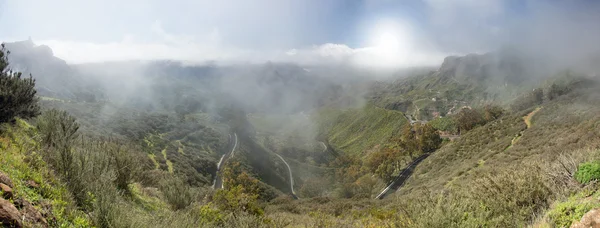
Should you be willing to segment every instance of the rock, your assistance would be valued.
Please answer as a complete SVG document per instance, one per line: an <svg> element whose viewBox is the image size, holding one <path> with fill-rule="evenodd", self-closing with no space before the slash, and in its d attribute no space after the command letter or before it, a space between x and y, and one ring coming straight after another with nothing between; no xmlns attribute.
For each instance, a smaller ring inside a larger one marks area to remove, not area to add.
<svg viewBox="0 0 600 228"><path fill-rule="evenodd" d="M574 228L600 228L600 208L596 208L591 210L584 215L579 222L574 223L569 227Z"/></svg>
<svg viewBox="0 0 600 228"><path fill-rule="evenodd" d="M48 227L48 223L46 219L44 217L31 203L26 200L22 199L17 199L13 202L15 202L15 206L19 209L23 217L23 219L26 224L35 224L37 228L38 227Z"/></svg>
<svg viewBox="0 0 600 228"><path fill-rule="evenodd" d="M9 176L2 172L0 172L0 183L3 183L12 188L14 187L14 186L11 179L10 180Z"/></svg>
<svg viewBox="0 0 600 228"><path fill-rule="evenodd" d="M39 188L39 184L32 180L28 180L27 182L26 180L26 186L29 186L27 187L35 189Z"/></svg>
<svg viewBox="0 0 600 228"><path fill-rule="evenodd" d="M11 199L13 196L13 191L11 187L3 183L0 183L0 190L2 191L2 195L4 199Z"/></svg>
<svg viewBox="0 0 600 228"><path fill-rule="evenodd" d="M22 225L20 218L21 218L21 214L20 213L14 205L7 200L0 198L0 224L4 227L15 227L19 228L23 226Z"/></svg>

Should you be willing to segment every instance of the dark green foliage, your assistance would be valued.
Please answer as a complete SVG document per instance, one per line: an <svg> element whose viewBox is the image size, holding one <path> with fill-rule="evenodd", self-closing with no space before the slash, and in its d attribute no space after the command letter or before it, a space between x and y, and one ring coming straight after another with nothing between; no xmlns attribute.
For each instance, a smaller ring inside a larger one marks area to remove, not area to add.
<svg viewBox="0 0 600 228"><path fill-rule="evenodd" d="M442 140L438 132L429 124L424 124L421 128L421 134L419 138L419 145L422 152L427 153L432 152L439 148L442 142Z"/></svg>
<svg viewBox="0 0 600 228"><path fill-rule="evenodd" d="M75 121L77 120L66 112L54 109L50 110L46 111L37 119L36 125L41 137L41 142L48 147L55 148L59 147L63 147L71 145L73 140L78 136L79 124Z"/></svg>
<svg viewBox="0 0 600 228"><path fill-rule="evenodd" d="M117 142L109 142L106 148L109 155L112 163L115 175L114 183L119 190L129 193L129 186L133 181L133 179L137 174L140 169L140 165L139 156L136 156L136 153L132 152L134 150L122 144Z"/></svg>
<svg viewBox="0 0 600 228"><path fill-rule="evenodd" d="M456 121L458 126L459 132L468 131L483 123L484 123L484 121L483 117L480 113L473 109L465 108L464 108L457 114L456 119Z"/></svg>
<svg viewBox="0 0 600 228"><path fill-rule="evenodd" d="M0 52L0 123L13 122L15 117L26 118L30 118L39 115L40 111L36 96L35 81L30 75L28 78L23 78L21 72L14 72L9 69L8 56L9 52L5 50L3 43Z"/></svg>
<svg viewBox="0 0 600 228"><path fill-rule="evenodd" d="M586 184L592 181L600 179L600 162L586 162L588 163L584 163L580 164L577 170L574 175L575 179L581 183Z"/></svg>
<svg viewBox="0 0 600 228"><path fill-rule="evenodd" d="M85 190L86 186L82 179L82 172L80 164L77 160L83 157L78 157L73 148L73 144L77 136L79 126L74 118L64 111L52 109L43 113L37 120L37 128L41 138L41 142L45 149L46 154L45 158L48 162L64 179L69 180L67 185L73 193L76 200L80 205L84 203L86 197Z"/></svg>
<svg viewBox="0 0 600 228"><path fill-rule="evenodd" d="M387 182L392 180L397 173L415 158L424 153L430 153L440 148L442 140L438 132L430 124L416 124L412 126L408 124L403 129L401 135L394 139L394 143L370 154L366 164L370 171L374 173L385 181Z"/></svg>
<svg viewBox="0 0 600 228"><path fill-rule="evenodd" d="M160 189L163 194L165 201L171 205L172 209L177 210L183 209L187 207L196 200L197 196L198 196L197 192L181 179L173 176L168 176L170 177L165 178L161 183Z"/></svg>
<svg viewBox="0 0 600 228"><path fill-rule="evenodd" d="M504 113L505 112L503 108L499 106L495 105L486 105L483 110L483 117L486 122L489 122L497 119L501 117Z"/></svg>

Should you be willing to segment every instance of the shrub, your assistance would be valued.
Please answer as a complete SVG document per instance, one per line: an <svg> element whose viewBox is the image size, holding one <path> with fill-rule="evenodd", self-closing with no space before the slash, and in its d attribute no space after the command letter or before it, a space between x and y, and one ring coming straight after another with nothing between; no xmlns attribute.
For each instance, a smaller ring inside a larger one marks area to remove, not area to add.
<svg viewBox="0 0 600 228"><path fill-rule="evenodd" d="M481 114L475 110L466 108L464 108L457 114L456 119L459 131L468 131L474 128L478 125L483 124L484 120Z"/></svg>
<svg viewBox="0 0 600 228"><path fill-rule="evenodd" d="M577 170L574 175L575 179L580 182L580 183L585 184L589 183L591 181L600 179L600 162L586 162L588 163L584 163L580 164Z"/></svg>
<svg viewBox="0 0 600 228"><path fill-rule="evenodd" d="M77 136L77 132L79 128L75 118L63 111L53 109L43 113L37 120L37 128L41 138L41 142L44 147L45 159L58 173L65 181L69 189L73 194L76 201L80 206L84 204L87 198L86 189L86 185L83 179L84 169L84 164L87 164L87 158L78 155L72 147Z"/></svg>
<svg viewBox="0 0 600 228"><path fill-rule="evenodd" d="M171 177L163 180L161 184L160 189L163 194L165 201L171 205L172 209L177 210L183 209L187 207L193 203L197 196L197 195L193 188L179 178L175 177Z"/></svg>
<svg viewBox="0 0 600 228"><path fill-rule="evenodd" d="M578 201L573 198L565 202L562 202L556 205L552 210L548 211L548 217L556 227L567 227L571 226L572 222L577 221L582 218L583 215L595 207L600 206L596 203L589 202L585 202Z"/></svg>
<svg viewBox="0 0 600 228"><path fill-rule="evenodd" d="M40 111L36 96L35 81L31 76L28 78L22 78L22 74L19 72L14 72L9 69L8 58L7 59L9 52L5 50L4 44L2 44L0 51L0 123L13 122L15 117L26 118L30 118L39 115Z"/></svg>
<svg viewBox="0 0 600 228"><path fill-rule="evenodd" d="M326 179L322 178L314 177L305 180L302 186L299 190L300 195L303 197L309 198L321 196L327 189L328 184L329 184Z"/></svg>
<svg viewBox="0 0 600 228"><path fill-rule="evenodd" d="M213 198L213 203L221 210L232 212L235 215L244 212L253 215L257 215L259 216L264 214L264 210L258 205L257 201L258 195L249 193L244 189L242 185L237 185L227 189L218 190L215 194Z"/></svg>
<svg viewBox="0 0 600 228"><path fill-rule="evenodd" d="M499 118L504 114L504 110L499 106L493 105L486 105L483 110L484 114L483 115L486 122L489 122L495 120Z"/></svg>
<svg viewBox="0 0 600 228"><path fill-rule="evenodd" d="M41 141L44 146L52 148L57 148L66 146L70 146L76 137L79 126L74 117L70 116L67 112L55 109L51 109L43 113L37 120L36 126L41 137Z"/></svg>

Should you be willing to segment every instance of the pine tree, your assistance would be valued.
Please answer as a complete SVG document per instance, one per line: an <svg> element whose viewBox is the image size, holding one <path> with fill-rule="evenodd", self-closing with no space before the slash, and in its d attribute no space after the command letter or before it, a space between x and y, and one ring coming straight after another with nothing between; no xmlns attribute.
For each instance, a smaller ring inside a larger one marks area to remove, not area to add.
<svg viewBox="0 0 600 228"><path fill-rule="evenodd" d="M8 57L10 52L6 50L3 43L0 50L0 123L11 122L15 121L15 117L24 118L29 118L34 117L40 114L40 108L38 104L36 96L35 81L30 75L28 78L22 78L22 74L19 72L14 72L9 68Z"/></svg>

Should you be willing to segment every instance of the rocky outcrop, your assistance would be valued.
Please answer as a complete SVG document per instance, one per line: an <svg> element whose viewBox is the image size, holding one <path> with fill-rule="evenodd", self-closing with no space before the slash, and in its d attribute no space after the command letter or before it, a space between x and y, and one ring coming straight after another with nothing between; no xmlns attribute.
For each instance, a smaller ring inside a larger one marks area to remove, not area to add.
<svg viewBox="0 0 600 228"><path fill-rule="evenodd" d="M0 183L2 183L12 188L13 186L14 188L12 181L9 177L9 176L2 172L0 172Z"/></svg>
<svg viewBox="0 0 600 228"><path fill-rule="evenodd" d="M0 198L0 227L21 227L24 225L28 227L30 226L37 227L48 227L48 222L45 217L52 218L51 211L51 204L45 204L43 200L39 206L44 210L42 213L28 201L25 199L14 196L13 191L14 186L12 181L9 176L1 172L0 173L0 191L2 194L2 198ZM25 183L28 188L39 188L39 184L33 180L29 180Z"/></svg>
<svg viewBox="0 0 600 228"><path fill-rule="evenodd" d="M23 219L26 224L34 224L38 226L44 227L48 227L48 223L46 219L44 217L31 203L26 200L22 199L17 199L14 204L20 211L22 215Z"/></svg>
<svg viewBox="0 0 600 228"><path fill-rule="evenodd" d="M13 191L11 187L3 183L0 183L0 190L4 199L11 199L13 196Z"/></svg>
<svg viewBox="0 0 600 228"><path fill-rule="evenodd" d="M9 201L2 198L0 198L0 224L4 227L22 227L21 216L21 214L15 206Z"/></svg>
<svg viewBox="0 0 600 228"><path fill-rule="evenodd" d="M569 227L574 228L600 228L600 208L596 208L596 209L591 210L585 214L579 222L574 223Z"/></svg>

